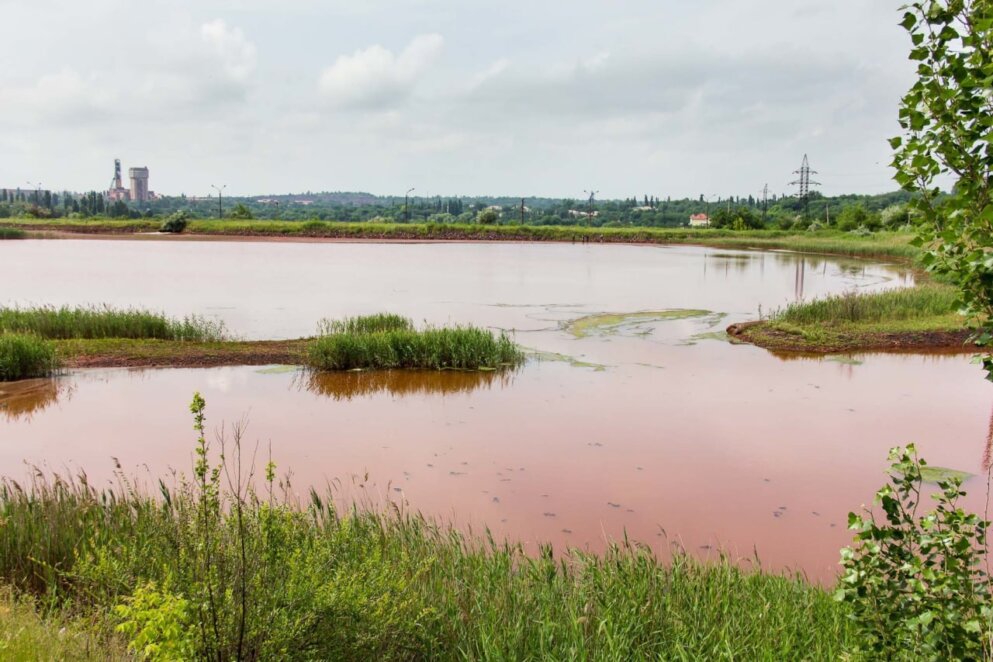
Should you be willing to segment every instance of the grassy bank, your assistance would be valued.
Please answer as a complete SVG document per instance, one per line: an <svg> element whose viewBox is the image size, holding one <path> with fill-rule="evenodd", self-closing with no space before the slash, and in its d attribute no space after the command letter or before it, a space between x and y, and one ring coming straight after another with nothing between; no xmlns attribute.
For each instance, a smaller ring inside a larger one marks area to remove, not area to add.
<svg viewBox="0 0 993 662"><path fill-rule="evenodd" d="M113 338L173 340L202 342L223 340L225 334L222 324L196 316L189 316L183 319L173 319L162 314L139 309L115 309L108 306L68 307L59 308L48 306L35 308L0 308L0 332L33 334L47 339L90 339Z"/></svg>
<svg viewBox="0 0 993 662"><path fill-rule="evenodd" d="M493 370L522 363L525 355L504 333L495 334L490 331L470 326L416 330L411 320L393 315L383 314L321 323L322 335L311 344L308 351L308 366L318 370L387 369L475 370L488 369Z"/></svg>
<svg viewBox="0 0 993 662"><path fill-rule="evenodd" d="M914 287L873 293L853 292L792 304L772 314L769 320L758 323L732 326L728 331L734 336L773 350L822 353L871 350L902 349L971 350L966 341L970 333L965 325L965 318L957 312L957 290L953 287L938 283L925 283Z"/></svg>
<svg viewBox="0 0 993 662"><path fill-rule="evenodd" d="M222 442L227 464L212 464L216 452L206 442L203 400L196 396L192 408L199 436L193 477L150 497L121 478L118 489L98 491L82 479L38 478L28 487L6 481L0 489L0 579L25 594L44 595L55 615L90 619L99 635L116 630L139 648L151 645L177 659L371 659L383 660L458 659L838 659L852 640L844 606L802 579L742 571L727 561L704 565L678 552L667 564L635 545L617 545L601 556L579 553L526 555L519 546L470 537L403 510L338 509L330 495L313 493L303 505L290 496L270 463L258 493L250 484L237 436Z"/></svg>
<svg viewBox="0 0 993 662"><path fill-rule="evenodd" d="M595 228L579 226L552 226L347 223L320 221L301 222L291 221L194 220L189 223L185 234L225 236L383 240L492 241L538 241L609 243L694 244L735 249L779 249L859 257L914 259L919 250L910 245L911 233L879 232L865 237L835 230L808 232L769 230L738 231L714 229L625 227L621 228ZM6 219L4 224L30 230L99 234L126 234L158 231L158 222L108 219L68 220Z"/></svg>

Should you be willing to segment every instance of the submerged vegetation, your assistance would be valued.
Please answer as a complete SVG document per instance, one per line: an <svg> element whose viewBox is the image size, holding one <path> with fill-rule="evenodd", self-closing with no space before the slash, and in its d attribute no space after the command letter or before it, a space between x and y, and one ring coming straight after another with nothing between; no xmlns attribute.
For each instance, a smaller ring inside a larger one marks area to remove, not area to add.
<svg viewBox="0 0 993 662"><path fill-rule="evenodd" d="M31 333L47 339L94 339L111 338L172 340L205 342L223 340L225 336L223 324L197 316L188 316L181 320L170 318L162 314L139 309L114 309L109 306L61 307L46 306L34 308L0 308L0 332L21 333Z"/></svg>
<svg viewBox="0 0 993 662"><path fill-rule="evenodd" d="M491 331L471 326L461 326L415 330L411 320L394 315L381 314L365 317L358 317L337 321L323 321L320 326L322 333L310 346L308 354L308 366L318 370L387 369L409 368L443 370L491 370L518 365L524 361L524 354L505 333L495 334Z"/></svg>
<svg viewBox="0 0 993 662"><path fill-rule="evenodd" d="M642 311L630 313L605 313L583 316L568 323L565 328L575 337L582 338L594 335L610 335L626 331L641 333L645 331L648 325L665 321L698 318L712 315L711 311L690 309L671 309L656 311Z"/></svg>
<svg viewBox="0 0 993 662"><path fill-rule="evenodd" d="M37 335L0 332L0 381L10 381L49 376L58 369L58 362L53 344Z"/></svg>

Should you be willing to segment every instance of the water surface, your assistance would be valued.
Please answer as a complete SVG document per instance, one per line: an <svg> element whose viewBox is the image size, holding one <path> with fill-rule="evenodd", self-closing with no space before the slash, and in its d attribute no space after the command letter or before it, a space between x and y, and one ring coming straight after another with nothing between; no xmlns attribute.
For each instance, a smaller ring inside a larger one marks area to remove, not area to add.
<svg viewBox="0 0 993 662"><path fill-rule="evenodd" d="M188 469L193 441L187 406L194 389L207 397L209 423L248 421L246 439L271 453L281 469L292 469L297 490L331 482L365 498L397 500L410 508L533 545L540 540L595 550L626 534L664 551L675 542L704 557L722 548L741 558L757 554L767 568L797 568L826 581L836 572L837 549L849 541L846 513L869 501L882 480L887 448L914 440L933 464L981 472L991 397L980 370L966 358L893 355L783 361L760 349L716 340L725 326L802 298L857 288L868 290L911 284L913 276L900 267L787 254L672 247L535 244L300 244L86 241L13 241L0 245L4 303L112 303L215 316L247 338L281 338L312 334L317 318L390 310L432 323L469 322L508 330L540 356L513 373L354 373L314 376L289 369L82 370L57 381L0 386L0 472L17 475L31 462L56 470L83 468L95 479L109 479L116 457L126 469L156 477L172 468ZM574 321L613 313L576 333ZM971 489L979 500L986 486L976 479Z"/></svg>

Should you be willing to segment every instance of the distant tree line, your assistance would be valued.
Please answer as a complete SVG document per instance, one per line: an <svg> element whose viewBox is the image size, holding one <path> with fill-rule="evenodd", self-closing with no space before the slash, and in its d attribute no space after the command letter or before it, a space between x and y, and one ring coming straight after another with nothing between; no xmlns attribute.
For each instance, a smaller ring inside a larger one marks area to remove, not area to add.
<svg viewBox="0 0 993 662"><path fill-rule="evenodd" d="M912 220L906 208L911 194L901 191L876 195L845 195L829 197L813 192L807 204L793 196L774 196L762 201L754 196L700 197L676 199L646 194L625 199L590 201L564 198L456 197L412 197L406 204L403 196L377 196L365 193L316 193L223 198L224 218L240 219L321 220L346 222L485 223L504 224L669 227L687 226L691 214L707 214L713 227L741 229L766 227L784 229L830 226L848 230L904 227ZM81 218L94 217L129 218L164 218L181 210L191 218L211 218L219 215L216 197L171 196L140 203L108 200L103 193L94 191L82 194L2 190L0 194L0 217L20 216Z"/></svg>

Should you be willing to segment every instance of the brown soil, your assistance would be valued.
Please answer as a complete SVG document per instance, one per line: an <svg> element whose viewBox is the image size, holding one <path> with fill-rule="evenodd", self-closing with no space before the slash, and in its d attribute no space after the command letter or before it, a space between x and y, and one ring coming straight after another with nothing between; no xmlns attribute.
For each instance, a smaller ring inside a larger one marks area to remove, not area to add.
<svg viewBox="0 0 993 662"><path fill-rule="evenodd" d="M765 321L753 321L729 325L726 331L734 339L759 346L779 354L796 354L817 355L858 352L973 353L977 350L968 341L971 334L970 330L938 331L889 332L860 331L856 332L838 332L829 340L813 342L801 336L773 328Z"/></svg>
<svg viewBox="0 0 993 662"><path fill-rule="evenodd" d="M303 364L307 340L268 341L242 341L214 343L162 342L146 341L119 342L111 344L101 343L92 345L71 341L64 343L61 348L63 367L70 368L123 367L209 367L247 365Z"/></svg>

